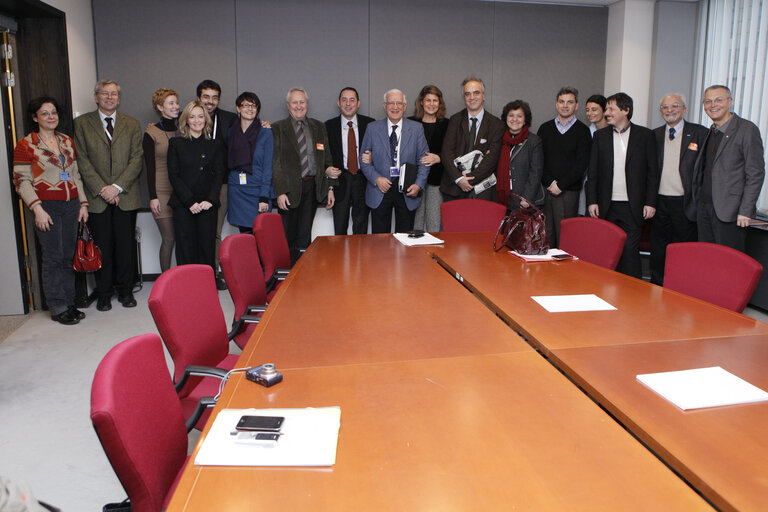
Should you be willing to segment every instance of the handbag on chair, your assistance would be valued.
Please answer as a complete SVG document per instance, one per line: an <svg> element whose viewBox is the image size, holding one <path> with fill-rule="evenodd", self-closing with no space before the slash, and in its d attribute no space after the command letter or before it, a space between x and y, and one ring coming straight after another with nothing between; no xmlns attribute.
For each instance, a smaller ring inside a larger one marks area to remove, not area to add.
<svg viewBox="0 0 768 512"><path fill-rule="evenodd" d="M77 272L90 272L99 270L102 265L102 256L100 250L93 240L87 227L84 222L80 222L78 228L78 238L76 246L73 264L73 269Z"/></svg>
<svg viewBox="0 0 768 512"><path fill-rule="evenodd" d="M512 211L501 222L494 239L494 251L499 251L505 246L511 250L523 255L537 255L546 254L549 249L549 243L545 228L545 214L530 201L516 194L510 193L520 200L525 200L530 206L522 207ZM501 246L497 247L501 234L502 240Z"/></svg>

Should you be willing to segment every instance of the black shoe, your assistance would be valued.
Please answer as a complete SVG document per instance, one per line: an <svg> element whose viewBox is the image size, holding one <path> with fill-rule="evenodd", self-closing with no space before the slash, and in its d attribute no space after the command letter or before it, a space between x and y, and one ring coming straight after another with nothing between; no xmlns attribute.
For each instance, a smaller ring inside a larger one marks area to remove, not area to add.
<svg viewBox="0 0 768 512"><path fill-rule="evenodd" d="M102 312L111 310L112 308L111 301L111 297L99 297L97 300L97 310Z"/></svg>
<svg viewBox="0 0 768 512"><path fill-rule="evenodd" d="M225 280L221 277L217 277L216 280L216 286L217 290L222 291L227 290L227 285Z"/></svg>
<svg viewBox="0 0 768 512"><path fill-rule="evenodd" d="M86 317L85 313L77 309L73 306L69 306L68 310L73 316L79 320L81 320L85 318Z"/></svg>
<svg viewBox="0 0 768 512"><path fill-rule="evenodd" d="M118 297L118 301L122 304L123 307L128 308L136 307L137 303L135 299L132 294L133 293L126 294L128 295Z"/></svg>
<svg viewBox="0 0 768 512"><path fill-rule="evenodd" d="M51 319L64 325L74 325L79 323L79 319L69 310L64 311L64 312L57 315L52 315Z"/></svg>

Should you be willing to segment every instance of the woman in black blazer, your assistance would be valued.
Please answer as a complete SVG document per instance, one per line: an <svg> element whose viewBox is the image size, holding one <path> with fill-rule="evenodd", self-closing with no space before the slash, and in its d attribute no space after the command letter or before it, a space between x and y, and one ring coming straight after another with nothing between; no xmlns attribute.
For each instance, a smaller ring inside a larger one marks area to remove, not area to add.
<svg viewBox="0 0 768 512"><path fill-rule="evenodd" d="M186 105L180 116L178 130L179 136L170 140L167 158L168 174L173 190L168 204L173 208L174 227L176 240L176 260L179 265L196 263L210 265L215 270L215 241L220 190L226 173L226 153L222 140L211 139L212 122L202 103L194 100Z"/></svg>
<svg viewBox="0 0 768 512"><path fill-rule="evenodd" d="M544 204L544 191L540 182L543 174L543 150L541 140L535 133L529 132L532 116L529 104L521 100L515 100L504 107L501 119L505 122L507 129L504 133L497 171L497 201L505 205L510 210L529 206L528 200L539 207ZM511 192L524 197L528 201L521 201L509 193Z"/></svg>

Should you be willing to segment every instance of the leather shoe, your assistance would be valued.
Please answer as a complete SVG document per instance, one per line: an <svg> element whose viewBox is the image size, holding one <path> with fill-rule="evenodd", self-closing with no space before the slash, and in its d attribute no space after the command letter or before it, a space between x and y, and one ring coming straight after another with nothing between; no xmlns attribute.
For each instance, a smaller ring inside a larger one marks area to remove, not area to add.
<svg viewBox="0 0 768 512"><path fill-rule="evenodd" d="M73 306L69 306L68 310L73 316L79 320L81 320L85 318L86 317L85 313L77 309Z"/></svg>
<svg viewBox="0 0 768 512"><path fill-rule="evenodd" d="M79 323L79 319L69 309L57 315L51 315L52 320L64 325L74 325Z"/></svg>
<svg viewBox="0 0 768 512"><path fill-rule="evenodd" d="M137 303L135 299L132 294L130 294L120 297L118 297L118 301L122 304L123 307L127 308L136 307Z"/></svg>
<svg viewBox="0 0 768 512"><path fill-rule="evenodd" d="M216 279L216 284L217 290L222 291L227 290L227 285L225 280L220 276L219 275Z"/></svg>
<svg viewBox="0 0 768 512"><path fill-rule="evenodd" d="M111 297L99 297L97 300L97 310L103 312L108 311L112 309L111 301Z"/></svg>

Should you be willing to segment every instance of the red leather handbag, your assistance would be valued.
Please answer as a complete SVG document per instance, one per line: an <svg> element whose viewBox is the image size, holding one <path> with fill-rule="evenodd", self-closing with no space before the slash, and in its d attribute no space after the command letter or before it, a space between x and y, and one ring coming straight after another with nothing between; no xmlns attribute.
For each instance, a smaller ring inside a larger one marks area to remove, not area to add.
<svg viewBox="0 0 768 512"><path fill-rule="evenodd" d="M78 272L90 272L99 270L102 265L102 256L100 250L93 240L87 227L84 222L80 222L78 229L78 238L76 246L73 264L73 269Z"/></svg>
<svg viewBox="0 0 768 512"><path fill-rule="evenodd" d="M530 206L525 208L521 207L513 211L502 220L494 239L494 250L499 251L505 246L519 254L530 255L537 255L546 254L549 249L549 243L545 228L545 215L541 210L534 206L532 202L516 194L512 193L511 195L527 202ZM501 234L503 240L502 244L496 248Z"/></svg>

